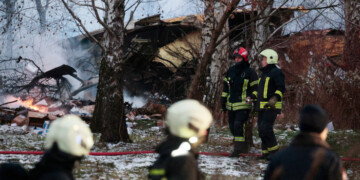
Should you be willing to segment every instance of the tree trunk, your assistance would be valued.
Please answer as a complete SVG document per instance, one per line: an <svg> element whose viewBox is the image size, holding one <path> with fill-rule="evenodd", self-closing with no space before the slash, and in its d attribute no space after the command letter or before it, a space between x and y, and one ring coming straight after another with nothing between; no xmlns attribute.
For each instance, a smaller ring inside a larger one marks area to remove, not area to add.
<svg viewBox="0 0 360 180"><path fill-rule="evenodd" d="M49 4L49 0L46 0L46 3L44 7L42 4L42 0L35 0L36 6L36 8L38 12L40 23L40 32L43 33L46 31L46 12Z"/></svg>
<svg viewBox="0 0 360 180"><path fill-rule="evenodd" d="M12 58L13 54L13 40L14 36L13 31L13 27L12 23L15 15L15 10L16 0L6 0L2 3L4 3L6 10L5 8L6 16L6 24L5 26L7 34L6 39L6 50L5 54L8 58Z"/></svg>
<svg viewBox="0 0 360 180"><path fill-rule="evenodd" d="M271 18L267 17L270 15L274 0L259 0L261 1L257 1L252 4L253 8L254 9L258 9L258 13L262 12L263 13L257 15L261 18L255 22L255 26L253 34L253 42L252 47L250 51L250 62L253 68L257 71L259 70L260 64L261 59L260 61L259 53L264 49L266 41L268 40L268 37L270 33L269 24L269 19ZM254 8L255 5L258 8Z"/></svg>
<svg viewBox="0 0 360 180"><path fill-rule="evenodd" d="M205 1L204 20L202 27L202 34L201 36L202 40L201 49L200 53L202 58L205 53L206 49L209 45L210 44L212 31L214 30L215 24L215 18L214 13L215 5L214 0L208 0L210 1ZM199 60L200 62L200 59Z"/></svg>
<svg viewBox="0 0 360 180"><path fill-rule="evenodd" d="M110 142L119 142L117 141L131 142L127 131L124 110L123 87L123 66L124 62L123 58L124 28L124 0L105 0L106 5L104 22L114 34L106 30L104 34L104 41L105 53L104 51L100 69L98 89L93 119L91 125L91 129L95 132L101 132L101 141Z"/></svg>
<svg viewBox="0 0 360 180"><path fill-rule="evenodd" d="M252 47L249 54L250 56L250 61L251 66L255 71L259 72L260 63L261 59L260 60L259 54L264 48L270 34L269 23L269 16L271 12L274 1L275 0L262 0L258 1L252 0L252 10L257 9L258 15L260 19L253 23L255 24L252 28L253 41ZM252 135L253 137L252 131L253 133L253 124L255 117L252 111L248 120L246 123L245 132L245 137L246 141L250 146L254 146L253 140ZM251 15L252 17L253 19L253 15Z"/></svg>
<svg viewBox="0 0 360 180"><path fill-rule="evenodd" d="M217 120L217 123L222 124L226 119L222 116L221 109L221 94L223 86L223 76L228 68L229 63L228 62L228 37L217 46L211 61L209 68L209 75L210 79L206 82L207 93L205 97L205 103L212 111L215 120ZM216 3L215 7L215 11L216 16L212 22L218 24L226 9L226 6L222 3ZM228 27L227 22L224 27L220 36L224 35L229 31ZM204 45L205 43L207 47L210 42L211 38L211 34L207 33L208 37L208 41L206 42L202 41ZM212 16L214 17L214 12L212 12ZM212 28L214 26L212 23Z"/></svg>
<svg viewBox="0 0 360 180"><path fill-rule="evenodd" d="M360 69L360 0L345 0L345 33L344 59L346 64L346 69L349 70L355 70L356 68Z"/></svg>
<svg viewBox="0 0 360 180"><path fill-rule="evenodd" d="M200 64L200 61L204 55L206 51L206 49L209 45L211 41L211 36L215 26L216 26L215 14L215 4L214 0L210 0L208 1L204 1L205 5L204 16L204 20L202 28L202 33L201 37L202 39L200 55L201 55L198 64ZM206 81L203 94L204 94L203 99L202 99L207 106L211 109L209 106L208 99L208 95L210 88L208 87L210 83L211 84L209 67L207 67L206 73L205 77L208 77L207 81ZM211 58L211 63L213 60L213 58Z"/></svg>
<svg viewBox="0 0 360 180"><path fill-rule="evenodd" d="M222 32L223 28L226 23L229 16L232 12L237 6L240 0L233 0L227 4L226 10L223 15L220 19L218 24L214 30L211 35L211 40L203 56L202 57L195 74L193 78L187 95L188 98L195 99L201 101L203 101L204 94L206 87L206 71L211 61L211 58L214 52L216 47L216 43L219 37Z"/></svg>

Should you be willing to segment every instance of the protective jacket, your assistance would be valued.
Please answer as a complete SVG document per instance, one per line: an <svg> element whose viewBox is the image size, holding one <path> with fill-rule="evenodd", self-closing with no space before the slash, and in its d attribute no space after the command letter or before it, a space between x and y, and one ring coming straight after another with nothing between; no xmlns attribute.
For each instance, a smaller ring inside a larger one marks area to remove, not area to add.
<svg viewBox="0 0 360 180"><path fill-rule="evenodd" d="M257 89L258 81L258 77L255 71L249 67L249 63L242 61L233 66L229 68L224 79L224 85L222 95L222 101L223 105L226 105L226 109L232 111L247 109L251 109L252 105L246 102L246 98L251 96Z"/></svg>
<svg viewBox="0 0 360 180"><path fill-rule="evenodd" d="M69 154L63 152L59 150L56 144L52 147L52 148L45 152L44 156L41 159L35 166L35 168L31 170L29 174L31 180L45 180L49 179L56 180L72 180L74 179L73 174L73 172L72 172L74 168L75 162L81 159L80 157L73 156Z"/></svg>
<svg viewBox="0 0 360 180"><path fill-rule="evenodd" d="M273 64L270 64L260 70L262 73L259 79L258 90L254 93L256 96L257 100L256 109L261 111L266 109L265 104L267 104L270 98L274 96L276 96L278 101L275 105L275 109L279 112L281 111L282 107L283 93L284 95L285 89L285 78L281 70Z"/></svg>
<svg viewBox="0 0 360 180"><path fill-rule="evenodd" d="M159 158L155 162L149 169L149 173L148 178L152 180L160 180L164 179L171 180L195 180L206 179L201 172L198 167L197 159L197 155L191 150L182 149L186 143L190 143L185 139L170 135L169 136L166 141L159 145L159 146L156 150L159 154Z"/></svg>
<svg viewBox="0 0 360 180"><path fill-rule="evenodd" d="M280 179L292 179L296 180L311 179L337 180L342 179L342 172L343 170L341 166L340 160L336 154L329 150L329 145L324 141L320 138L319 134L315 133L299 133L292 142L289 147L271 156L271 159L265 172L264 180L273 179L275 180Z"/></svg>

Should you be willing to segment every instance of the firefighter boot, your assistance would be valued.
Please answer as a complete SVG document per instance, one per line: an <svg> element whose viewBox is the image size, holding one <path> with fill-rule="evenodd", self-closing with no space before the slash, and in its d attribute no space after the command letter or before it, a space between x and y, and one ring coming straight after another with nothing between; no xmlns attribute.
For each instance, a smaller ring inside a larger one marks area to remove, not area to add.
<svg viewBox="0 0 360 180"><path fill-rule="evenodd" d="M243 153L247 153L248 151L248 147L246 143L244 142L239 142L235 141L234 144L234 148L233 152L228 156L231 157L240 157L240 154Z"/></svg>
<svg viewBox="0 0 360 180"><path fill-rule="evenodd" d="M242 142L243 144L241 149L241 153L248 153L249 152L249 148L248 143L244 142Z"/></svg>

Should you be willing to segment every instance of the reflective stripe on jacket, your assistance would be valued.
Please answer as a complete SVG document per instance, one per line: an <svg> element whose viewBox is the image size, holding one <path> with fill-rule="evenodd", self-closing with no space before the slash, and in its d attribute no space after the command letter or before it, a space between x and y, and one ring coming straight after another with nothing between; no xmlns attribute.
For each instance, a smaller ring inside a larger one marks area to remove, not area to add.
<svg viewBox="0 0 360 180"><path fill-rule="evenodd" d="M246 103L246 98L252 96L252 94L257 94L256 90L258 85L258 77L255 71L249 67L249 63L243 61L229 68L224 79L224 86L222 94L222 101L226 103L226 109L234 111L238 110L247 109L251 109L251 104Z"/></svg>
<svg viewBox="0 0 360 180"><path fill-rule="evenodd" d="M271 64L261 69L262 74L261 75L259 79L258 91L257 98L258 102L257 105L257 109L259 110L265 109L265 103L266 105L271 97L276 96L278 101L275 105L276 110L281 110L282 108L283 94L285 90L285 78L281 70L274 65L272 64Z"/></svg>

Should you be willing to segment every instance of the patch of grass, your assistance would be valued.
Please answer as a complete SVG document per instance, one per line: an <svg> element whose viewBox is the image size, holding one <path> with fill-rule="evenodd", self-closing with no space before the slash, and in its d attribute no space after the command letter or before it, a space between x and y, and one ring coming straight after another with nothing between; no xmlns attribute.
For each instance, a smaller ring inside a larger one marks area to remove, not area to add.
<svg viewBox="0 0 360 180"><path fill-rule="evenodd" d="M359 153L358 153L360 149L360 131L344 130L340 131L330 132L328 135L327 141L331 147L333 151L340 155L341 156L348 156L350 155L352 157L357 156L355 157L360 157ZM355 150L358 152L353 152Z"/></svg>
<svg viewBox="0 0 360 180"><path fill-rule="evenodd" d="M299 132L297 131L280 130L275 130L275 135L279 145L280 145L281 148L284 148L288 146L289 144Z"/></svg>

